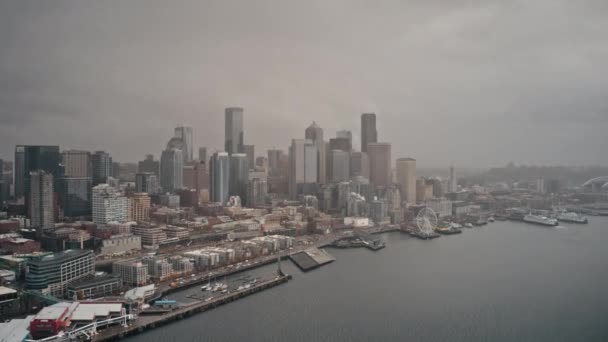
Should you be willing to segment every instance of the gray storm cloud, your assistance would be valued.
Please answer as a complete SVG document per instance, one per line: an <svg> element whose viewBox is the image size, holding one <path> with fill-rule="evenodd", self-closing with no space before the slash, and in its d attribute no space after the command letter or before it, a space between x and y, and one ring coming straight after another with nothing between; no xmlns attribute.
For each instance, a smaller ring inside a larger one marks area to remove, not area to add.
<svg viewBox="0 0 608 342"><path fill-rule="evenodd" d="M304 130L314 119L323 127L327 138L342 128L352 130L358 147L359 115L365 111L378 113L379 140L393 142L393 157L413 156L423 165L446 165L452 162L463 165L485 166L515 162L561 164L605 164L605 148L608 144L607 66L608 7L604 1L320 1L4 1L0 1L0 157L11 160L14 144L60 144L62 148L107 149L119 161L136 161L146 153L159 154L177 123L193 126L196 144L216 148L223 145L223 107L244 106L246 143L255 144L258 153L270 147L286 147L293 137L303 137Z"/></svg>

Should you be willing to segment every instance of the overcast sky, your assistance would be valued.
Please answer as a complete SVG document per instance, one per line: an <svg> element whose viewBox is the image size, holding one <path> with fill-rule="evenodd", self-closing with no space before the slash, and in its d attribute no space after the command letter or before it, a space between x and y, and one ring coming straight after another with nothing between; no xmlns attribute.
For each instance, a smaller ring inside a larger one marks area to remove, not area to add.
<svg viewBox="0 0 608 342"><path fill-rule="evenodd" d="M543 164L607 164L608 123L608 2L571 0L393 1L285 1L164 1L57 1L0 0L0 157L12 160L15 144L59 144L64 149L107 149L116 161L137 161L149 152L158 156L179 123L193 126L196 146L223 147L223 109L228 106L245 107L245 139L260 154L270 147L286 148L292 138L303 138L305 128L315 119L324 129L327 140L342 128L353 131L355 147L360 148L360 113L377 112L379 140L393 143L393 157L415 157L420 165L438 166L451 164L473 166L503 165L508 161Z"/></svg>

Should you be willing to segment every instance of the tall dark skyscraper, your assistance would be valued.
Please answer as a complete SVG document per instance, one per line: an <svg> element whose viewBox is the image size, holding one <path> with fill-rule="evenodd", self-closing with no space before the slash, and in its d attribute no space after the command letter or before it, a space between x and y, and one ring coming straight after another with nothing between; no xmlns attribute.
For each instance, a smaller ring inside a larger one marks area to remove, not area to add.
<svg viewBox="0 0 608 342"><path fill-rule="evenodd" d="M96 151L91 155L92 173L92 185L95 186L99 184L106 183L108 177L112 176L112 159L108 153L103 151Z"/></svg>
<svg viewBox="0 0 608 342"><path fill-rule="evenodd" d="M370 143L374 143L378 142L376 123L376 113L364 113L361 117L361 152L367 152L367 145Z"/></svg>
<svg viewBox="0 0 608 342"><path fill-rule="evenodd" d="M230 156L229 189L229 195L234 196L239 196L242 202L246 201L247 187L248 173L249 167L247 155L242 153L235 153Z"/></svg>
<svg viewBox="0 0 608 342"><path fill-rule="evenodd" d="M137 172L149 172L154 174L157 178L158 179L160 175L160 165L159 161L155 161L153 155L149 154L148 154L143 161L139 161L138 164Z"/></svg>
<svg viewBox="0 0 608 342"><path fill-rule="evenodd" d="M16 200L24 198L25 194L25 146L19 145L15 147L14 166L14 196Z"/></svg>
<svg viewBox="0 0 608 342"><path fill-rule="evenodd" d="M244 124L243 108L235 107L230 107L225 109L225 151L230 154L237 153L244 153L244 132L243 128Z"/></svg>
<svg viewBox="0 0 608 342"><path fill-rule="evenodd" d="M225 152L217 152L210 158L210 191L211 201L226 204L229 196L230 172L230 160L229 155Z"/></svg>
<svg viewBox="0 0 608 342"><path fill-rule="evenodd" d="M243 151L242 153L246 154L247 157L248 167L252 169L255 168L255 146L253 145L244 145L243 147Z"/></svg>
<svg viewBox="0 0 608 342"><path fill-rule="evenodd" d="M62 180L64 176L64 169L62 165L62 157L60 153L59 146L21 146L23 149L23 172L19 175L23 180L24 194L26 197L25 205L30 206L29 196L30 190L30 172L43 171L48 174L52 175L54 191L61 196L62 192Z"/></svg>
<svg viewBox="0 0 608 342"><path fill-rule="evenodd" d="M62 199L60 198L63 208L64 216L68 217L91 216L91 178L87 177L67 177L63 179L64 190Z"/></svg>

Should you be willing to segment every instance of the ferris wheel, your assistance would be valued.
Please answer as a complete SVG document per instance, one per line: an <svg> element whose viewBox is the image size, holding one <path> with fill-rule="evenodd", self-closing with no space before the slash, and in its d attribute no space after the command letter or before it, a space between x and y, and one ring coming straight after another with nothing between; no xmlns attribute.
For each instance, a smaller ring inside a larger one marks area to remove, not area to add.
<svg viewBox="0 0 608 342"><path fill-rule="evenodd" d="M421 232L425 234L432 234L437 226L438 220L436 213L430 208L424 208L420 210L416 217L416 222L417 226Z"/></svg>

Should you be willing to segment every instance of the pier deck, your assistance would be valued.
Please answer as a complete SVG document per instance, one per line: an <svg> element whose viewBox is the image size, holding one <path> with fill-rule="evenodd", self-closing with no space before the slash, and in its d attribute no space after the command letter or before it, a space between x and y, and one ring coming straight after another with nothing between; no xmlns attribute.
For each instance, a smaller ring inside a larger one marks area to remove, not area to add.
<svg viewBox="0 0 608 342"><path fill-rule="evenodd" d="M139 333L149 329L153 329L159 326L199 313L204 312L217 307L264 290L286 283L292 278L288 275L283 275L270 280L261 282L250 288L237 291L216 297L211 300L196 303L176 309L164 315L156 316L140 316L127 327L119 326L113 326L107 329L100 331L92 337L91 341L108 341L120 339L126 336Z"/></svg>

